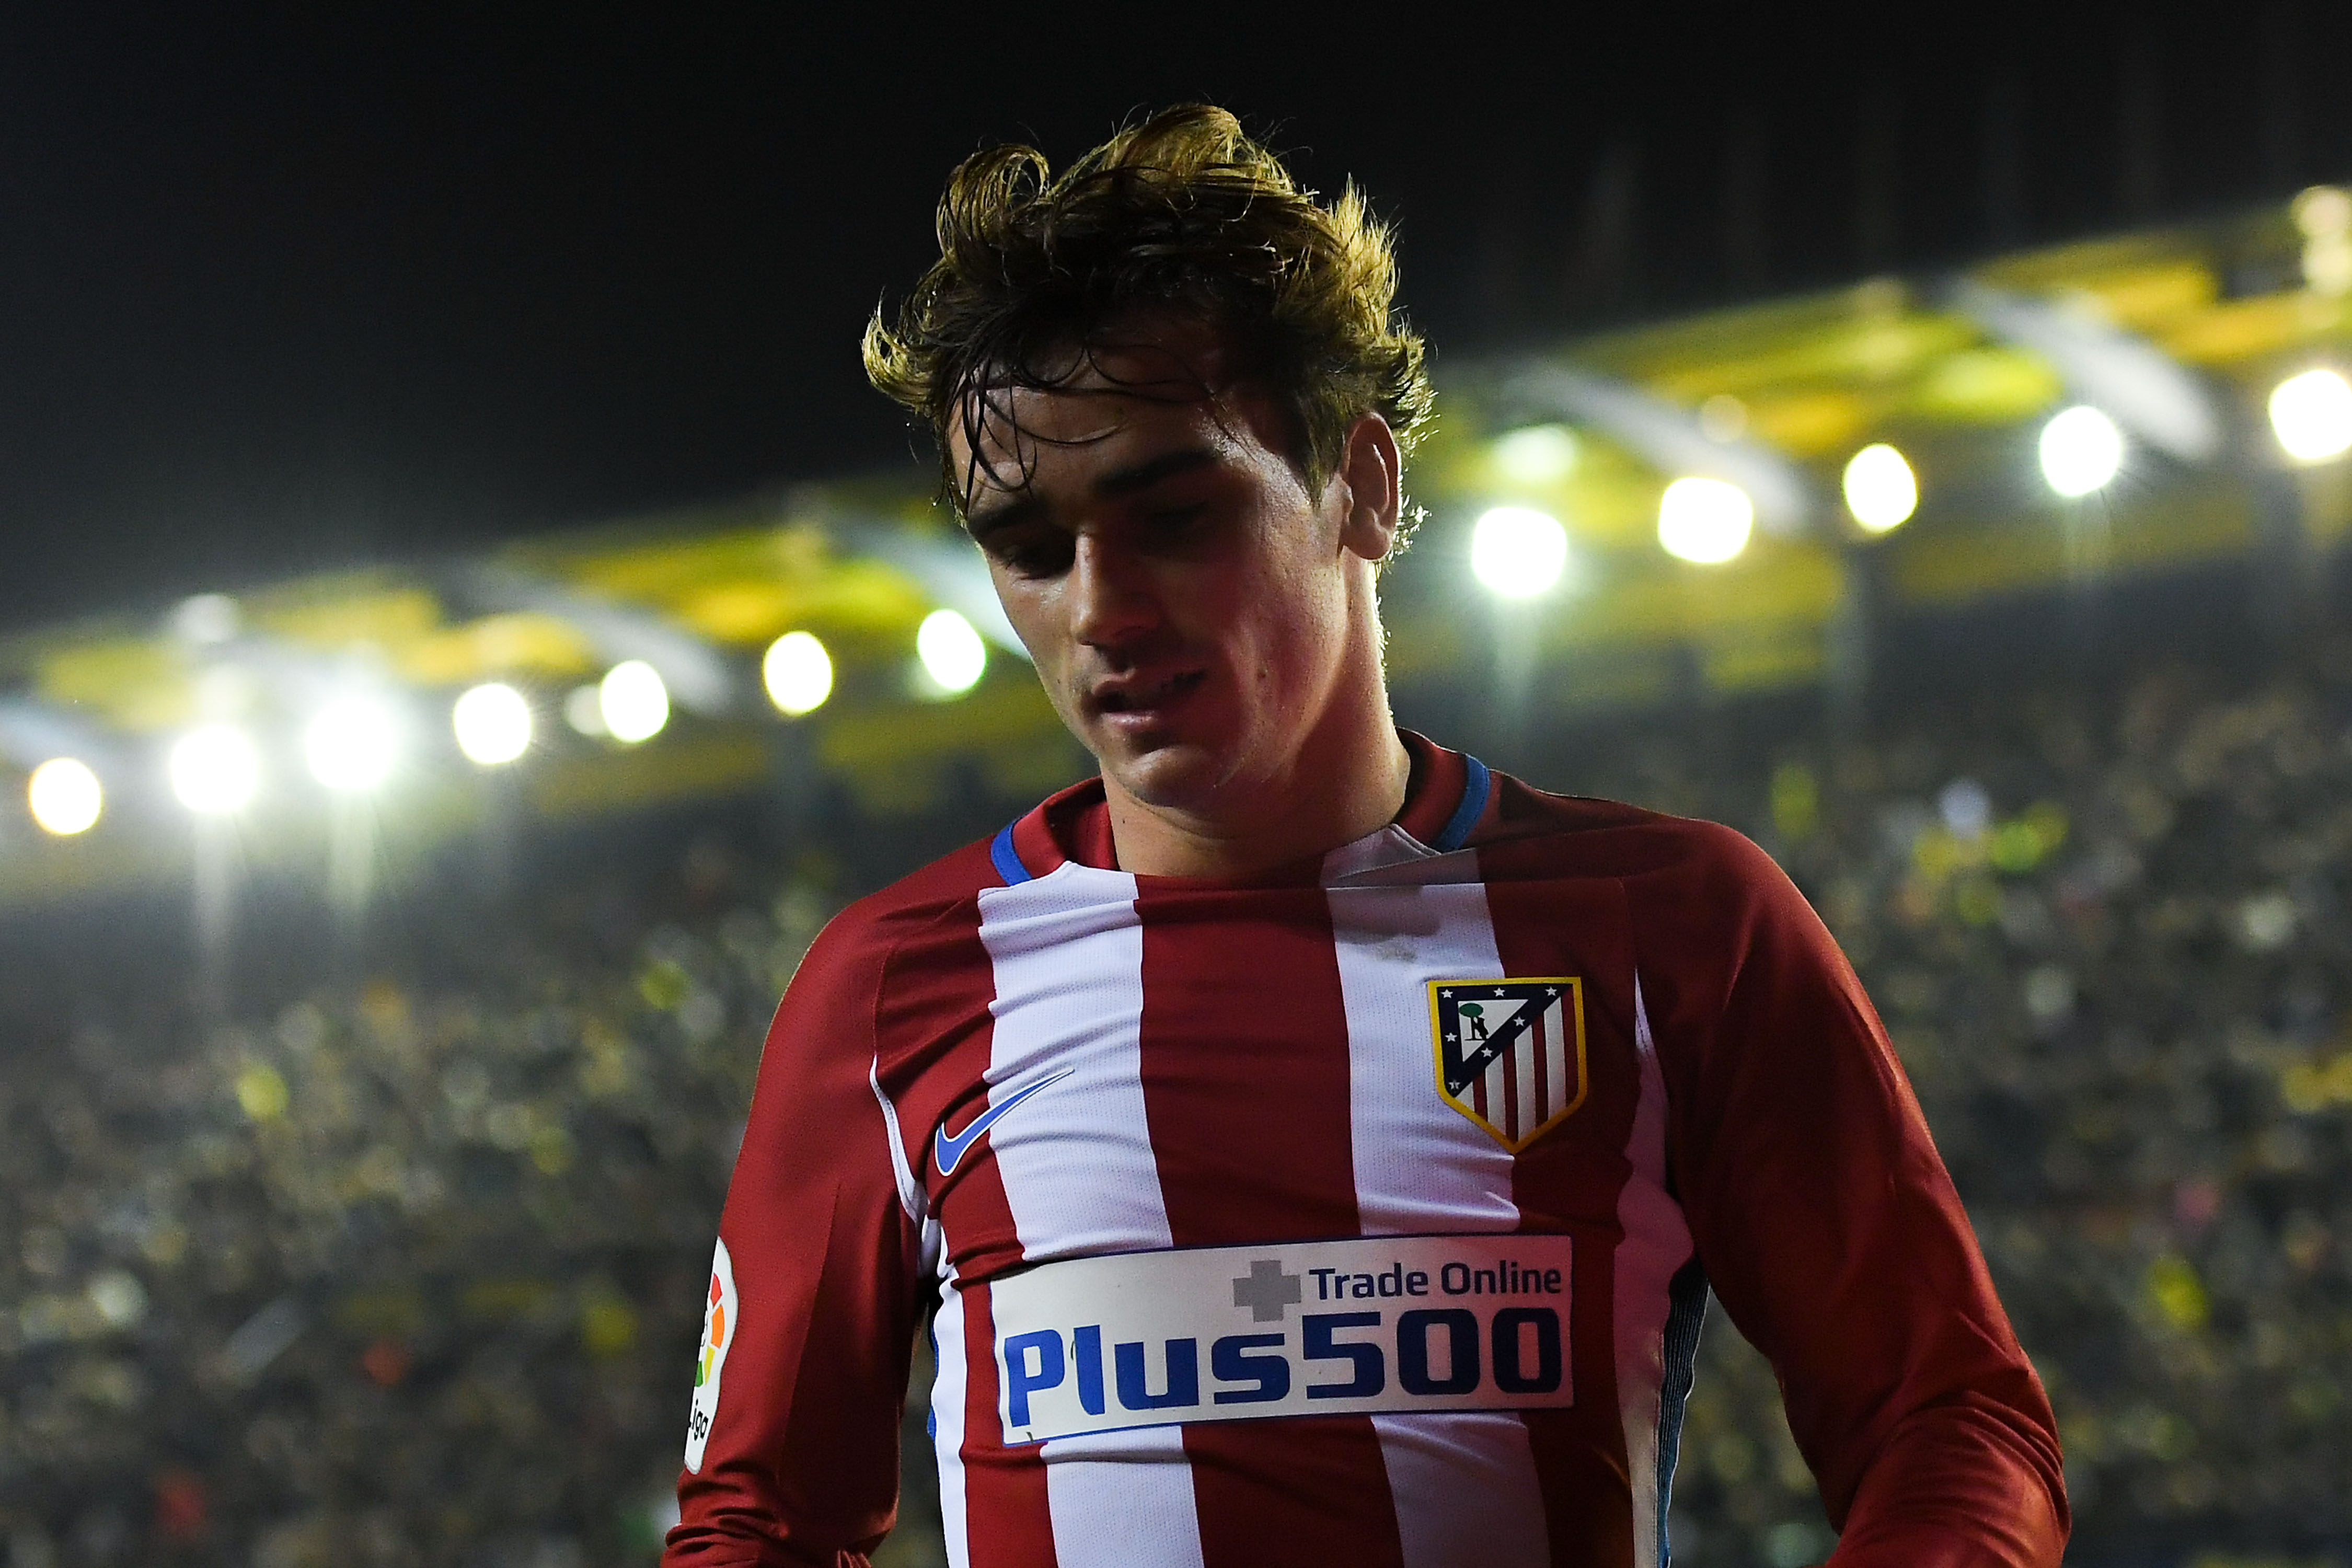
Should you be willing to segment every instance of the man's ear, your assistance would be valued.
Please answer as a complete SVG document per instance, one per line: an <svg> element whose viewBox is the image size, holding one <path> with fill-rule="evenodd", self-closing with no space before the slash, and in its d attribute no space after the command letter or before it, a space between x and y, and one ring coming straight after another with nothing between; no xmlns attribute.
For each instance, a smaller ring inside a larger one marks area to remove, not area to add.
<svg viewBox="0 0 2352 1568"><path fill-rule="evenodd" d="M1347 551L1376 563L1385 559L1394 544L1399 522L1402 494L1402 458L1391 428L1380 414L1367 412L1349 429L1337 476L1344 486L1348 514L1341 520L1340 543Z"/></svg>

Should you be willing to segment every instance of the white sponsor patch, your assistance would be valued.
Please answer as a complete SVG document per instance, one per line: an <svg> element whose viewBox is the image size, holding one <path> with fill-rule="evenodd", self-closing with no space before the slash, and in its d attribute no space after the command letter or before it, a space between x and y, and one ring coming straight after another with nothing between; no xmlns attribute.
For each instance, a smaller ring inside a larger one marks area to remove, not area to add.
<svg viewBox="0 0 2352 1568"><path fill-rule="evenodd" d="M706 1298L705 1320L685 1449L685 1467L698 1475L719 1402L722 1367L738 1331L739 1306L730 1252L722 1240L718 1243Z"/></svg>
<svg viewBox="0 0 2352 1568"><path fill-rule="evenodd" d="M1572 1245L1568 1236L1508 1235L1390 1237L1147 1252L1058 1260L990 1284L1004 1443L1013 1444L1160 1425L1298 1415L1566 1406L1573 1402L1569 1339Z"/></svg>

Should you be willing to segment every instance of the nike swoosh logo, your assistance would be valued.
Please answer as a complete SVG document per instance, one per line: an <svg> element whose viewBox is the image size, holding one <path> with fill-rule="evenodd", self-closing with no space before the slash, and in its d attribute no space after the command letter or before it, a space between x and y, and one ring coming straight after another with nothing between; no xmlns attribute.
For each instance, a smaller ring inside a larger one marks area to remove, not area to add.
<svg viewBox="0 0 2352 1568"><path fill-rule="evenodd" d="M1003 1116L1038 1092L1066 1077L1073 1069L1066 1068L1024 1088L1006 1100L987 1106L959 1135L950 1136L943 1124L935 1129L934 1157L942 1176L950 1175L975 1142Z"/></svg>

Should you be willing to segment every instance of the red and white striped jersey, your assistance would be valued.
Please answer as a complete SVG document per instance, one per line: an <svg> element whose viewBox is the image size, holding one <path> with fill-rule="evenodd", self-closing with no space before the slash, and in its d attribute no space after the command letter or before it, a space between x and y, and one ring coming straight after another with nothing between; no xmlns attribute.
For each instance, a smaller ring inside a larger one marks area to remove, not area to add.
<svg viewBox="0 0 2352 1568"><path fill-rule="evenodd" d="M1309 863L1234 883L1143 877L1118 870L1099 783L1065 791L1005 830L845 910L812 948L773 1024L721 1229L669 1564L862 1563L895 1517L898 1421L914 1333L930 1306L939 1368L932 1413L948 1553L958 1568L1251 1563L1662 1565L1677 1434L1707 1286L1780 1373L1791 1426L1842 1531L1839 1563L2055 1563L2068 1521L2053 1425L1893 1052L1851 970L1800 895L1759 849L1727 828L1539 792L1412 736L1413 783L1396 823Z"/></svg>

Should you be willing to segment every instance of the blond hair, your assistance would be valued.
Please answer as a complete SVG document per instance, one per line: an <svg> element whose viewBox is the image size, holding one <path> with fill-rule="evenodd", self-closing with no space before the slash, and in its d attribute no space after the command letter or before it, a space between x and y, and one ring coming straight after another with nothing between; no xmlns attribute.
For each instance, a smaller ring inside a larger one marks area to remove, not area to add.
<svg viewBox="0 0 2352 1568"><path fill-rule="evenodd" d="M1352 182L1326 206L1221 108L1193 104L1163 110L1119 132L1055 177L1042 153L1025 145L999 146L971 156L951 175L936 215L940 253L888 326L878 309L864 333L863 358L872 384L928 423L940 447L945 493L961 509L976 471L954 474L946 447L950 421L961 421L973 465L981 467L980 419L1007 416L1001 393L1062 385L1111 327L1156 313L1202 321L1239 355L1242 376L1285 408L1295 426L1294 463L1317 492L1342 461L1349 429L1366 412L1381 414L1406 452L1429 423L1433 400L1423 342L1394 311L1397 275L1391 228L1375 218Z"/></svg>

